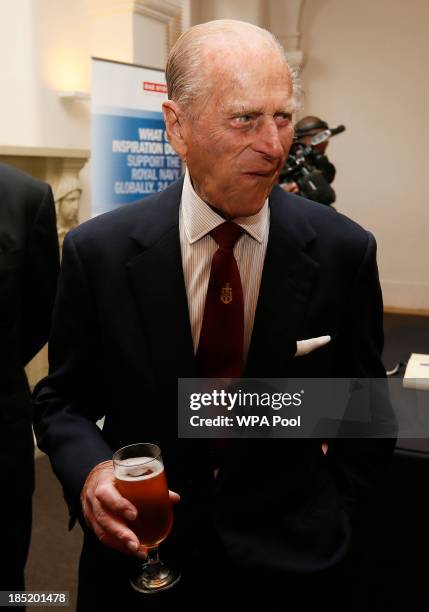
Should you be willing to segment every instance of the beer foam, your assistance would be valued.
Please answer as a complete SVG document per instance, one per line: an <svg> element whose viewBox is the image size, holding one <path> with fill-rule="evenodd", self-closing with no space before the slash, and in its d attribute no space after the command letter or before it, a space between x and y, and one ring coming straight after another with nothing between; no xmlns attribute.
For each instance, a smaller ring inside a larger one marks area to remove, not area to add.
<svg viewBox="0 0 429 612"><path fill-rule="evenodd" d="M162 463L157 459L150 457L137 457L121 460L120 464L118 463L115 464L115 477L120 480L127 481L137 481L146 480L154 477L161 473L164 469Z"/></svg>

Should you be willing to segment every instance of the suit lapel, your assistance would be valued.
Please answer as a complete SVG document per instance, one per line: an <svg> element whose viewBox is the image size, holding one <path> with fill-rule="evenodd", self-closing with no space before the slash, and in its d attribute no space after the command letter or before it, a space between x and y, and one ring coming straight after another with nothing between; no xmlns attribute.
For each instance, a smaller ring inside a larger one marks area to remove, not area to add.
<svg viewBox="0 0 429 612"><path fill-rule="evenodd" d="M299 201L284 194L280 188L275 188L270 197L270 231L251 343L247 361L245 375L251 377L285 377L288 360L294 357L296 349L296 340L300 339L300 333L305 317L308 303L318 272L319 265L306 252L307 246L316 238L316 234L301 210Z"/></svg>
<svg viewBox="0 0 429 612"><path fill-rule="evenodd" d="M150 351L151 359L160 380L195 375L194 355L186 292L182 267L179 232L179 207L182 185L181 180L149 204L131 237L143 250L128 262L127 267L130 282L140 315ZM142 203L142 208L146 207L146 203Z"/></svg>

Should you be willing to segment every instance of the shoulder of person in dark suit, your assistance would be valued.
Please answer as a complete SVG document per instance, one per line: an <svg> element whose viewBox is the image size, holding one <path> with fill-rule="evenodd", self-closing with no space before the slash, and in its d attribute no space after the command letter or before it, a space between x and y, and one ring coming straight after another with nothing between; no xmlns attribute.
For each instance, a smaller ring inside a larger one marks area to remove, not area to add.
<svg viewBox="0 0 429 612"><path fill-rule="evenodd" d="M368 243L372 234L358 223L345 215L327 206L283 190L277 184L272 190L270 198L271 222L281 223L290 230L291 223L296 229L296 236L300 234L304 226L309 227L313 233L313 237L308 246L306 251L313 253L316 258L324 255L327 259L332 258L331 264L340 263L346 267L351 266L348 270L349 274L353 272L353 266L359 264L368 247Z"/></svg>
<svg viewBox="0 0 429 612"><path fill-rule="evenodd" d="M163 191L149 196L143 200L139 200L132 203L120 206L113 210L99 215L82 223L67 234L77 246L90 249L95 248L120 249L123 244L124 235L137 239L144 234L145 246L149 246L163 233L177 226L179 222L179 208L183 182L183 177Z"/></svg>

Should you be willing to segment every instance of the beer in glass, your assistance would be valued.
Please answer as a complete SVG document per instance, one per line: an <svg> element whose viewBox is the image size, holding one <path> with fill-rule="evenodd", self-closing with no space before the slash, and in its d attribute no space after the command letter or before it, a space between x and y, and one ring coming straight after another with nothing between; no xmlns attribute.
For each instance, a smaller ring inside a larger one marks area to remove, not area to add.
<svg viewBox="0 0 429 612"><path fill-rule="evenodd" d="M169 588L180 579L180 575L160 561L158 551L158 545L167 537L171 530L173 522L173 514L161 453L159 447L153 444L141 443L127 446L120 449L114 454L113 459L115 479L115 485L121 495L130 501L136 507L138 514L135 520L129 522L129 527L136 533L141 545L148 549L148 557L141 574L131 580L132 587L141 592L150 593Z"/></svg>

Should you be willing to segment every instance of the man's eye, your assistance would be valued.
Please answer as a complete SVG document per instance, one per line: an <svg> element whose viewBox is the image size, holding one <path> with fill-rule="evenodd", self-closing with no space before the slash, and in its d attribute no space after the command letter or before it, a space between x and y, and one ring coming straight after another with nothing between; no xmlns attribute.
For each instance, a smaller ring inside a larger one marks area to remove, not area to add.
<svg viewBox="0 0 429 612"><path fill-rule="evenodd" d="M242 115L240 116L234 117L233 122L233 123L243 125L248 123L252 120L252 116L250 115Z"/></svg>
<svg viewBox="0 0 429 612"><path fill-rule="evenodd" d="M289 113L278 113L276 116L276 120L278 124L284 126L284 125L288 125L291 121L291 114Z"/></svg>

